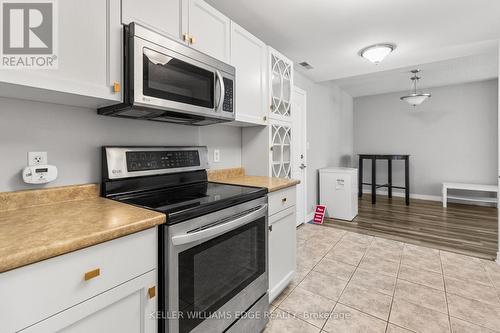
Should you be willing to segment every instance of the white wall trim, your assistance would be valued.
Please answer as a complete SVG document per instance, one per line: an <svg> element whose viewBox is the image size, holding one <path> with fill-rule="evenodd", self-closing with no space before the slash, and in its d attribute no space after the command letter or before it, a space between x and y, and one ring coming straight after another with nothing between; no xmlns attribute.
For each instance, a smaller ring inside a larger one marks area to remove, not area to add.
<svg viewBox="0 0 500 333"><path fill-rule="evenodd" d="M410 198L415 199L425 200L432 201L437 201L441 202L442 201L442 197L441 196L429 195L410 193ZM398 197L404 197L405 193L401 191L398 191L393 189L393 196ZM384 189L377 189L376 192L379 195L387 195L388 191ZM371 194L371 189L364 188L363 190L363 194Z"/></svg>
<svg viewBox="0 0 500 333"><path fill-rule="evenodd" d="M313 220L314 216L314 212L311 212L306 215L306 219L305 223L307 223Z"/></svg>
<svg viewBox="0 0 500 333"><path fill-rule="evenodd" d="M431 201L442 202L442 196L428 195L422 194L410 193L410 198L413 199L424 200ZM497 206L494 204L477 202L463 201L452 199L448 199L448 202L455 203L460 203L479 206L492 207ZM393 189L393 197L404 197L405 195L404 191L397 189L398 190ZM376 193L379 195L383 195L387 196L389 192L385 189L377 189ZM371 194L371 189L365 188L363 190L363 194Z"/></svg>

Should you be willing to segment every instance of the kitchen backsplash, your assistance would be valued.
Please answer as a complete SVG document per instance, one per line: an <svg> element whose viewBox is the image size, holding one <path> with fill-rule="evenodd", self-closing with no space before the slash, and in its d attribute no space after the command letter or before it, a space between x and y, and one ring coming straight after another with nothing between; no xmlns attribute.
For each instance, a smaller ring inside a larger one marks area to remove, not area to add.
<svg viewBox="0 0 500 333"><path fill-rule="evenodd" d="M31 188L40 188L45 186L24 184L21 177L21 170L27 164L27 151L46 151L48 155L48 162L58 167L59 175L57 180L44 187L100 182L101 166L100 147L104 145L207 145L209 149L209 159L211 168L228 168L241 166L241 129L230 125L217 125L199 128L179 125L97 116L96 110L78 107L5 98L0 98L0 154L1 158L0 171L0 192ZM213 149L220 149L220 162L213 162Z"/></svg>

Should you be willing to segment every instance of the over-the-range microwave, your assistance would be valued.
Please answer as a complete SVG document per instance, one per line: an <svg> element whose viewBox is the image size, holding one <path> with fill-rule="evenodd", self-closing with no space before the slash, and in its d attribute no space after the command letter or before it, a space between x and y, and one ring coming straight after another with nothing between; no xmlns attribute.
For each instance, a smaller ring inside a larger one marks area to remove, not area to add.
<svg viewBox="0 0 500 333"><path fill-rule="evenodd" d="M105 107L98 109L98 113L103 115L201 126L215 123L233 121L235 117L234 107L235 103L235 68L179 42L134 23L124 27L124 94L122 103Z"/></svg>

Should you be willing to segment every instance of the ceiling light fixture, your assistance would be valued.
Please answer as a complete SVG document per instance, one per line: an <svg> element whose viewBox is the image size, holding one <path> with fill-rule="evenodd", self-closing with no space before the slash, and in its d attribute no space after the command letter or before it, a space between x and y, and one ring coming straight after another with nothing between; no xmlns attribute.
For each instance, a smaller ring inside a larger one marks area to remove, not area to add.
<svg viewBox="0 0 500 333"><path fill-rule="evenodd" d="M413 90L407 95L400 98L400 99L415 107L416 106L421 104L432 95L429 93L417 93L417 83L420 78L420 77L416 75L421 71L419 69L415 69L410 72L414 75L409 79L412 81Z"/></svg>
<svg viewBox="0 0 500 333"><path fill-rule="evenodd" d="M377 44L366 47L360 50L358 55L377 65L388 55L396 49L396 45L388 43L382 44Z"/></svg>

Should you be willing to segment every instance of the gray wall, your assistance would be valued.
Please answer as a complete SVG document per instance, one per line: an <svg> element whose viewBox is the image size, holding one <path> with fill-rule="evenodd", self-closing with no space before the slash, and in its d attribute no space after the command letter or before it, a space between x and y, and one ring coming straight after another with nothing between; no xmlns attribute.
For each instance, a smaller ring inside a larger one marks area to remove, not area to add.
<svg viewBox="0 0 500 333"><path fill-rule="evenodd" d="M309 148L307 152L307 180L308 212L311 213L318 199L318 169L330 166L350 166L353 153L353 101L351 96L344 92L336 86L329 83L315 83L308 79L304 76L296 72L294 79L295 85L307 92L307 140L309 144Z"/></svg>
<svg viewBox="0 0 500 333"><path fill-rule="evenodd" d="M354 98L354 153L404 153L411 154L410 170L412 194L441 196L441 183L444 181L497 184L498 142L497 112L498 108L498 86L497 79L479 82L448 86L429 89L433 96L427 101L414 109L408 106L398 98L407 92L402 92ZM402 163L395 162L393 173L394 183L403 184L404 174ZM378 162L377 183L385 183L387 179L386 162ZM365 167L365 182L369 179L371 173L369 161Z"/></svg>
<svg viewBox="0 0 500 333"><path fill-rule="evenodd" d="M209 159L213 168L237 167L241 166L241 128L224 125L218 125L201 128L107 117L97 115L95 110L83 108L13 99L0 98L0 192L31 188L39 188L44 186L24 184L20 176L22 168L26 166L27 151L47 151L49 163L58 166L59 179L45 186L55 186L84 183L99 182L101 175L100 146L108 145L209 145ZM213 150L217 146L221 151L221 161L213 164Z"/></svg>

